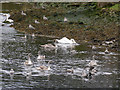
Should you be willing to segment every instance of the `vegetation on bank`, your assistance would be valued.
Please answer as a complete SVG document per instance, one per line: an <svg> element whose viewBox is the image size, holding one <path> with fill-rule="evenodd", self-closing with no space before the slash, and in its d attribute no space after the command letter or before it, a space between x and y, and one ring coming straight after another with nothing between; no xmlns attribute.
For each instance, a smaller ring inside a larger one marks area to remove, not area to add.
<svg viewBox="0 0 120 90"><path fill-rule="evenodd" d="M14 27L18 30L23 32L39 34L44 35L49 35L61 37L65 36L69 38L73 38L79 42L84 41L90 41L100 43L104 42L103 41L115 39L117 42L119 38L118 35L119 34L118 32L120 23L119 22L119 17L120 11L118 7L119 5L119 3L106 3L84 2L86 3L80 2L76 2L78 3L23 3L23 10L25 14L26 12L26 16L21 15L22 9L21 11L17 10L15 10L11 12L11 16L10 18L14 20ZM35 27L35 30L30 30L28 26L30 24ZM47 20L43 20L43 15L44 15L49 19ZM64 17L67 17L68 21L69 22L64 22ZM33 21L37 20L41 23L37 24Z"/></svg>

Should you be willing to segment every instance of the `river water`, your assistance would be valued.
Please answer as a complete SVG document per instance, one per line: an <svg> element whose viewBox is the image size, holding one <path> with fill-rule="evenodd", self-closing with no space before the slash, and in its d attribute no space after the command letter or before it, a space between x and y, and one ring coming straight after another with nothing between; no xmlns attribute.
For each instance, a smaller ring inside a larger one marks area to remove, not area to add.
<svg viewBox="0 0 120 90"><path fill-rule="evenodd" d="M59 47L57 50L46 50L40 47L40 45L50 43L54 44L53 40L55 40L52 38L36 36L33 38L31 35L27 34L27 39L21 38L24 37L24 33L21 33L14 29L14 28L10 27L10 24L4 24L2 27L2 23L0 23L0 27L2 30L2 36L0 36L1 39L2 37L2 56L0 62L1 60L2 70L1 69L2 77L2 88L118 88L119 86L119 82L120 78L117 76L120 74L118 66L119 62L118 58L120 53L110 51L109 55L104 53L105 48L103 47L98 47L98 49L94 51L92 50L90 45L88 44L84 44L80 43L80 44L76 46L72 45L71 46L61 45ZM93 59L93 54L95 57L95 61L96 61L98 65L96 66L97 70L97 73L90 78L85 78L81 75L83 70L88 66L89 62ZM50 71L41 71L36 69L36 67L40 66L40 63L36 59L38 55L37 54L40 50L42 55L46 55L46 59L44 61L43 65L47 65L48 61L51 60L52 62L50 63L51 69ZM32 54L31 59L34 65L30 66L26 66L25 67L24 62L28 59L27 56L30 52ZM0 21L2 22L4 21L6 17L1 13L0 16ZM74 72L75 73L70 73L66 72L67 69L71 69L73 66ZM12 67L15 72L14 75L10 75L10 70Z"/></svg>

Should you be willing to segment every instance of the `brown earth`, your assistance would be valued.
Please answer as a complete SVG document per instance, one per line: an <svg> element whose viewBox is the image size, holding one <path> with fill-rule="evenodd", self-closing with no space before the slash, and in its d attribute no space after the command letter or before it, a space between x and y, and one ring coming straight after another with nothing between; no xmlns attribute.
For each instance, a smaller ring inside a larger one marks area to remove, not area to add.
<svg viewBox="0 0 120 90"><path fill-rule="evenodd" d="M23 12L27 14L26 16L21 15L21 11L15 11L11 13L11 17L10 18L14 20L14 25L13 27L21 32L30 33L35 33L37 35L46 35L55 36L60 38L64 36L68 37L69 38L73 38L78 42L89 42L96 43L96 42L100 44L101 43L104 41L114 39L117 41L118 41L119 37L118 38L119 25L114 22L104 22L103 20L97 19L95 21L91 22L91 25L86 25L85 23L81 22L63 22L64 14L68 11L60 7L54 8L54 7L52 8L45 9L39 8L34 8L26 10ZM35 27L35 30L30 30L28 26L30 24ZM48 17L48 20L43 20L43 15L47 15L45 16ZM38 24L34 23L34 20L38 20L40 23ZM51 19L51 17L54 18L58 17L58 21L57 19ZM59 15L61 18L63 19L59 19ZM101 12L103 12L102 10ZM82 27L79 27L80 26Z"/></svg>

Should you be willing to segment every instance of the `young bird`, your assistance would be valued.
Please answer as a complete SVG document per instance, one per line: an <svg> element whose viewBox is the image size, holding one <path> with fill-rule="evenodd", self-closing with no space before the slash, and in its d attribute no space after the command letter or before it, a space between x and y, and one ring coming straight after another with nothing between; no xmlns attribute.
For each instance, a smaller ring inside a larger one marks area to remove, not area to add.
<svg viewBox="0 0 120 90"><path fill-rule="evenodd" d="M24 62L25 65L30 66L33 64L30 58L30 55L32 54L28 54L28 60Z"/></svg>
<svg viewBox="0 0 120 90"><path fill-rule="evenodd" d="M41 45L41 47L44 47L46 49L55 49L56 47L54 45L50 44L44 44L46 45Z"/></svg>
<svg viewBox="0 0 120 90"><path fill-rule="evenodd" d="M26 16L25 15L27 14L22 11L21 14L22 15Z"/></svg>
<svg viewBox="0 0 120 90"><path fill-rule="evenodd" d="M108 54L109 52L107 48L106 47L105 54Z"/></svg>
<svg viewBox="0 0 120 90"><path fill-rule="evenodd" d="M64 22L67 22L68 20L65 16L64 18Z"/></svg>
<svg viewBox="0 0 120 90"><path fill-rule="evenodd" d="M38 55L37 60L41 60L45 59L45 55L41 55L40 52L41 51L38 51Z"/></svg>
<svg viewBox="0 0 120 90"><path fill-rule="evenodd" d="M50 62L52 62L51 59L48 63L48 66L41 66L36 68L36 69L41 70L51 70L50 66Z"/></svg>

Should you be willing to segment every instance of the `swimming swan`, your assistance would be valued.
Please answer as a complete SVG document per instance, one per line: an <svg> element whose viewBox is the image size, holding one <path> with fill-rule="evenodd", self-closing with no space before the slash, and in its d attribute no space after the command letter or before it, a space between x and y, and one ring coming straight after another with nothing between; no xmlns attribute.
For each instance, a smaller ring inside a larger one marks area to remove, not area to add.
<svg viewBox="0 0 120 90"><path fill-rule="evenodd" d="M23 38L22 36L23 40L24 39L28 38L27 37L26 33Z"/></svg>
<svg viewBox="0 0 120 90"><path fill-rule="evenodd" d="M97 64L94 58L96 57L93 55L93 60L90 61L89 65L92 66L96 66Z"/></svg>
<svg viewBox="0 0 120 90"><path fill-rule="evenodd" d="M68 20L65 16L64 18L64 22L67 22Z"/></svg>
<svg viewBox="0 0 120 90"><path fill-rule="evenodd" d="M10 74L14 74L15 71L12 69L10 70Z"/></svg>
<svg viewBox="0 0 120 90"><path fill-rule="evenodd" d="M26 60L24 64L29 66L33 64L30 58L30 55L32 54L28 54L28 58L27 62Z"/></svg>
<svg viewBox="0 0 120 90"><path fill-rule="evenodd" d="M48 63L48 67L46 66L42 66L35 68L38 70L51 70L49 63L50 64L51 61L52 63L51 59Z"/></svg>
<svg viewBox="0 0 120 90"><path fill-rule="evenodd" d="M7 21L11 23L14 21L11 19L7 19L11 16L8 14L6 14L6 21Z"/></svg>
<svg viewBox="0 0 120 90"><path fill-rule="evenodd" d="M57 39L56 38L56 42L66 44L77 44L74 39L70 39L70 41L68 38L64 37L63 38L59 40Z"/></svg>
<svg viewBox="0 0 120 90"><path fill-rule="evenodd" d="M70 69L65 70L70 73L73 73L74 71L73 67Z"/></svg>
<svg viewBox="0 0 120 90"><path fill-rule="evenodd" d="M46 45L42 45L40 46L45 48L45 49L49 48L50 49L55 49L57 47L51 44L44 44Z"/></svg>
<svg viewBox="0 0 120 90"><path fill-rule="evenodd" d="M109 52L107 48L106 47L105 54L108 54Z"/></svg>
<svg viewBox="0 0 120 90"><path fill-rule="evenodd" d="M41 55L40 52L41 51L38 51L38 55L37 60L40 60L45 59L45 55Z"/></svg>

